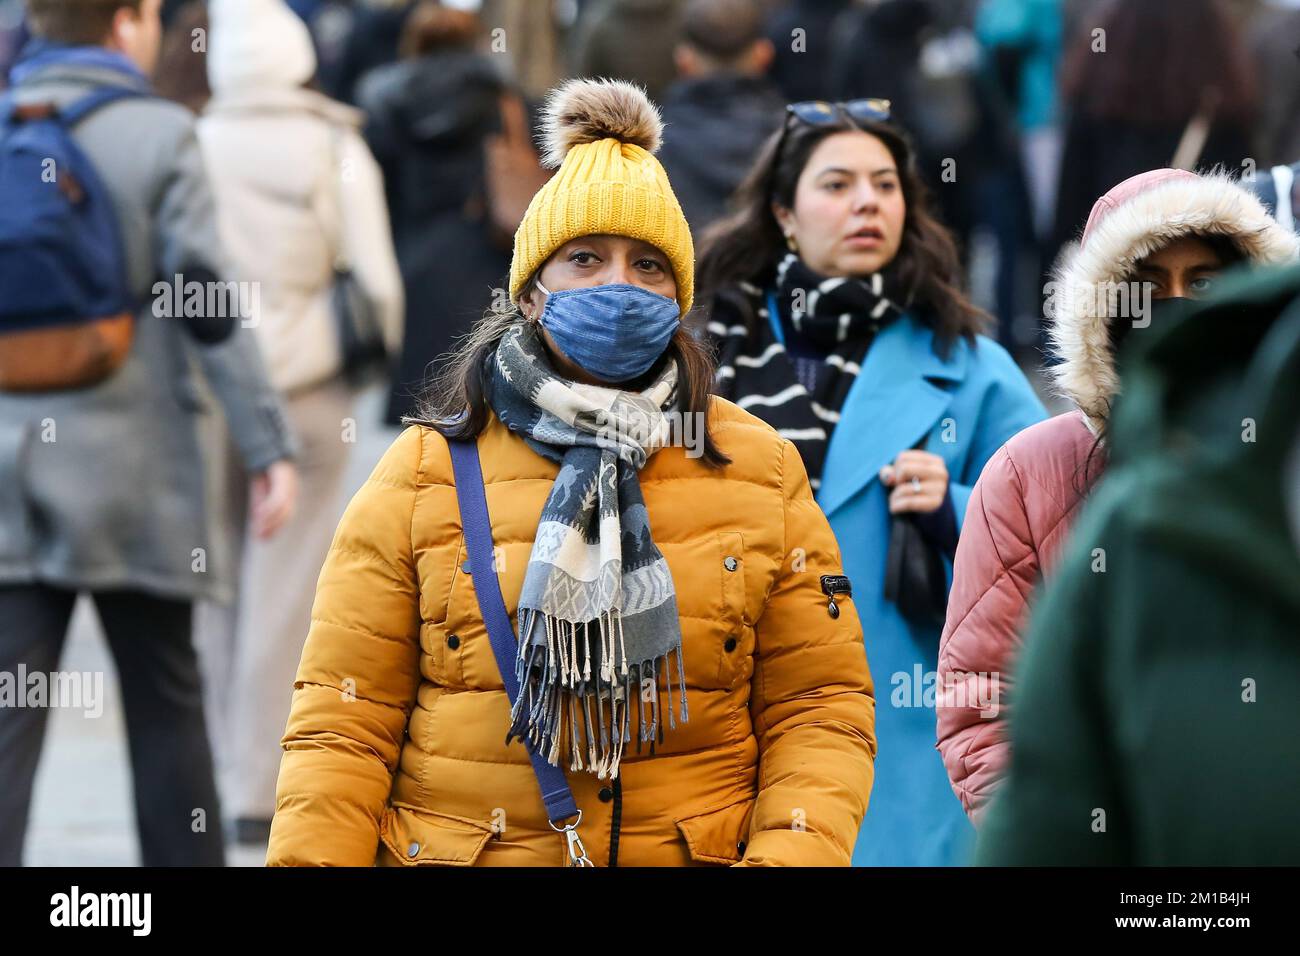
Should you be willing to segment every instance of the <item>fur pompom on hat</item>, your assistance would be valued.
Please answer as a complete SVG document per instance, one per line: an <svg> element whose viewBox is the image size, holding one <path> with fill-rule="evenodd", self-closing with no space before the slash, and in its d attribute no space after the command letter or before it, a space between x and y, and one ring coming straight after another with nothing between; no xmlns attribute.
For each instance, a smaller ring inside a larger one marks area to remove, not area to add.
<svg viewBox="0 0 1300 956"><path fill-rule="evenodd" d="M544 135L542 162L548 168L558 168L571 148L609 138L637 146L651 153L657 152L662 140L662 122L659 112L642 90L630 84L611 80L579 80L570 82L552 91L545 108Z"/></svg>
<svg viewBox="0 0 1300 956"><path fill-rule="evenodd" d="M1141 260L1182 237L1197 235L1223 236L1232 242L1246 261L1261 265L1295 262L1300 252L1300 240L1271 217L1256 196L1225 172L1198 174L1182 170L1163 169L1144 172L1117 185L1095 203L1080 242L1066 248L1053 271L1054 288L1049 319L1049 337L1060 362L1050 369L1058 391L1082 409L1094 433L1100 433L1120 384L1110 343L1107 287L1129 281Z"/></svg>
<svg viewBox="0 0 1300 956"><path fill-rule="evenodd" d="M533 197L515 235L509 293L515 303L528 280L562 244L586 235L605 234L639 239L654 245L669 258L677 286L677 298L683 317L691 309L694 287L694 249L689 227L662 166L654 155L661 143L663 123L658 110L641 88L625 82L606 79L572 79L551 92L545 107L541 157L543 164L558 171Z"/></svg>

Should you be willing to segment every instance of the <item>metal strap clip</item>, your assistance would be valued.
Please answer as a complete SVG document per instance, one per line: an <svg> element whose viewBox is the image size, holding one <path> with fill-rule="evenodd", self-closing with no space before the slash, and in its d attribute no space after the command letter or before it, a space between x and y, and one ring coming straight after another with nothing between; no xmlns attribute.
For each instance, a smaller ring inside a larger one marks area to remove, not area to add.
<svg viewBox="0 0 1300 956"><path fill-rule="evenodd" d="M562 827L558 827L550 821L551 828L565 835L570 867L594 867L594 863L588 858L577 829L581 821L582 812L579 810L575 821Z"/></svg>

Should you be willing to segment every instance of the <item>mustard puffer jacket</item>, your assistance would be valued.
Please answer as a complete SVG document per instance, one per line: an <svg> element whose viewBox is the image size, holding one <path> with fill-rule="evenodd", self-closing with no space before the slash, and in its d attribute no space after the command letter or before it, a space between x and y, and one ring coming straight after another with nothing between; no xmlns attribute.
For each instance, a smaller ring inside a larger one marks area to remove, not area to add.
<svg viewBox="0 0 1300 956"><path fill-rule="evenodd" d="M848 865L873 781L875 700L856 608L840 594L831 610L821 576L842 574L839 550L794 446L757 418L715 396L709 410L712 431L731 464L715 470L680 447L662 448L639 473L652 533L672 572L682 626L689 720L666 729L654 756L628 743L616 782L565 770L582 816L579 831L591 861L599 866L742 865ZM434 429L411 425L386 453L343 516L321 574L286 731L267 861L271 865L557 866L567 862L566 840L549 826L527 753L517 740L507 746L508 700L475 599L446 440ZM503 597L513 619L540 512L559 470L493 417L478 441Z"/></svg>

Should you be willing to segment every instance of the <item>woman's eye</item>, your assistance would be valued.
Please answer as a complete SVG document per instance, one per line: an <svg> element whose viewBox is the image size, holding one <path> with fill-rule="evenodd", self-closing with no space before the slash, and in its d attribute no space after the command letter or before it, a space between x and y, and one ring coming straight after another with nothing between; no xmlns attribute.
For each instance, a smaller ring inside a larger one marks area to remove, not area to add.
<svg viewBox="0 0 1300 956"><path fill-rule="evenodd" d="M1208 276L1202 276L1193 280L1189 284L1189 288L1194 291L1203 293L1208 291L1213 287L1214 279Z"/></svg>
<svg viewBox="0 0 1300 956"><path fill-rule="evenodd" d="M638 265L648 271L658 271L663 269L663 265L656 260L647 258L639 261Z"/></svg>
<svg viewBox="0 0 1300 956"><path fill-rule="evenodd" d="M898 188L898 183L891 181L880 182L877 188L884 192L891 192Z"/></svg>
<svg viewBox="0 0 1300 956"><path fill-rule="evenodd" d="M574 253L569 257L570 261L578 262L581 266L589 264L591 260L595 258L594 253L586 251L579 251Z"/></svg>
<svg viewBox="0 0 1300 956"><path fill-rule="evenodd" d="M823 188L827 190L827 191L836 192L840 191L847 186L847 183L840 181L832 181L824 184Z"/></svg>

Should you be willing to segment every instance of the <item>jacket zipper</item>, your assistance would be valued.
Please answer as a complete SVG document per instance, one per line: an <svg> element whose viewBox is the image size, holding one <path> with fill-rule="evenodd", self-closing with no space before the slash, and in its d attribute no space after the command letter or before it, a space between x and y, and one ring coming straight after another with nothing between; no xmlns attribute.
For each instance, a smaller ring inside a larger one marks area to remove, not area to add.
<svg viewBox="0 0 1300 956"><path fill-rule="evenodd" d="M611 821L611 829L609 853L609 866L613 868L618 866L618 846L621 823L621 784L622 776L614 777L613 786L613 805Z"/></svg>

